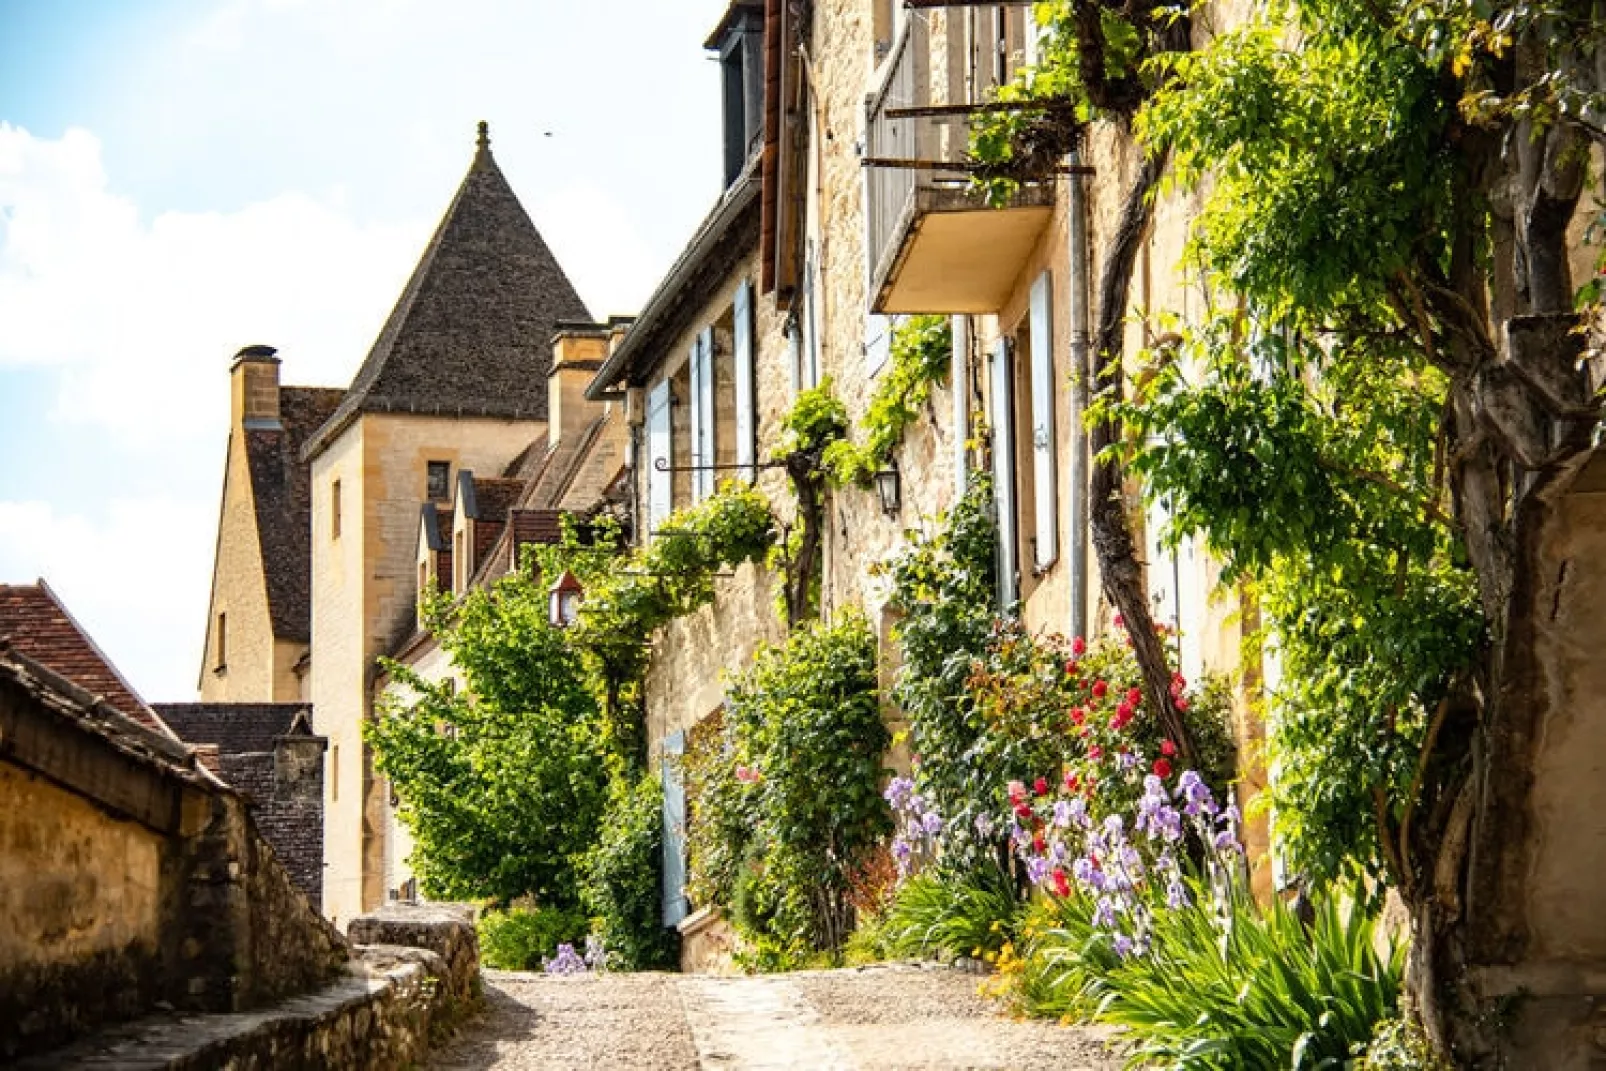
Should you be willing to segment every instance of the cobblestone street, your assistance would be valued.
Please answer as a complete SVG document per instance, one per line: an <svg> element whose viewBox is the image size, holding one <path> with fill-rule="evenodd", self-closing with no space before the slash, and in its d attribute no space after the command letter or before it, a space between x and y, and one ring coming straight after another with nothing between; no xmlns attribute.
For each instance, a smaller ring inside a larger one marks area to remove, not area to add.
<svg viewBox="0 0 1606 1071"><path fill-rule="evenodd" d="M551 978L536 974L486 971L487 1011L438 1052L431 1066L436 1071L627 1068L645 1071L754 1068L913 1069L990 1068L1101 1071L1118 1067L1101 1031L1005 1019L975 993L976 977L941 968L898 965L774 976L723 978L654 974Z"/></svg>

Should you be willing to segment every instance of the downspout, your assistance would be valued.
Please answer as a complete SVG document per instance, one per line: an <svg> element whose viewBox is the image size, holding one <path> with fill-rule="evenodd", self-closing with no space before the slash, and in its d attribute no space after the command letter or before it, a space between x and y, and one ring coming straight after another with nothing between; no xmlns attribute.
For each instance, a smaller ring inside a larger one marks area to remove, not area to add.
<svg viewBox="0 0 1606 1071"><path fill-rule="evenodd" d="M1070 464L1070 504L1068 552L1070 575L1070 635L1085 638L1087 631L1089 517L1088 513L1089 459L1084 417L1088 402L1089 345L1090 320L1089 303L1090 264L1088 246L1085 176L1080 172L1081 153L1079 148L1068 154L1068 232L1071 400L1070 413L1071 437Z"/></svg>
<svg viewBox="0 0 1606 1071"><path fill-rule="evenodd" d="M953 315L952 320L952 348L950 374L950 383L952 390L952 419L956 500L964 496L969 486L970 392L970 318L965 315Z"/></svg>

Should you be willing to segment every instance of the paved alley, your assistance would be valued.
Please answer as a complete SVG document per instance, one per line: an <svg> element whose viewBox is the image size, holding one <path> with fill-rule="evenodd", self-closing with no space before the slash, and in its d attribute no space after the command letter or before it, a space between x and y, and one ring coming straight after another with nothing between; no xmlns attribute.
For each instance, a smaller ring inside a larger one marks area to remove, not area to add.
<svg viewBox="0 0 1606 1071"><path fill-rule="evenodd" d="M629 1068L638 1071L753 1068L910 1069L994 1068L1111 1071L1120 1065L1105 1046L1108 1035L1096 1030L1008 1020L975 993L976 977L941 968L892 965L736 979L654 973L552 978L537 974L486 971L487 1011L436 1054L433 1071Z"/></svg>

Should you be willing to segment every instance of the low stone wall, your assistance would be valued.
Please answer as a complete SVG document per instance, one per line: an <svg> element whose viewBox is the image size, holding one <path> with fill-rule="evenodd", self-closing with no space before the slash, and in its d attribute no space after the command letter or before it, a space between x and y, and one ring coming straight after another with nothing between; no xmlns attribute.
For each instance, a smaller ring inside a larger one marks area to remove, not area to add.
<svg viewBox="0 0 1606 1071"><path fill-rule="evenodd" d="M174 1015L135 1022L18 1065L19 1071L170 1069L174 1071L387 1071L420 1063L431 1044L474 1008L479 998L478 956L472 923L460 912L435 908L401 908L352 921L353 930L388 943L359 945L346 977L314 994L289 1000L259 1011L216 1015Z"/></svg>

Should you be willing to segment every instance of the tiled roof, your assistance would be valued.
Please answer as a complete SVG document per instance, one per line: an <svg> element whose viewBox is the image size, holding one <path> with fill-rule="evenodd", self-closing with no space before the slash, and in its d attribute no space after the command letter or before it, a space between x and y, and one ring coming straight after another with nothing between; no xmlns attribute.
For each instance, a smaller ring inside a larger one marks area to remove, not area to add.
<svg viewBox="0 0 1606 1071"><path fill-rule="evenodd" d="M252 487L257 532L262 555L271 622L275 638L302 643L310 643L310 534L311 520L310 466L299 457L308 438L329 419L346 393L338 389L286 386L280 390L280 427L251 426L243 432Z"/></svg>
<svg viewBox="0 0 1606 1071"><path fill-rule="evenodd" d="M216 745L224 756L257 752L272 752L277 738L293 734L291 730L300 729L299 735L310 734L310 704L200 703L158 703L154 709L182 741L196 745ZM306 715L297 726L298 715Z"/></svg>
<svg viewBox="0 0 1606 1071"><path fill-rule="evenodd" d="M311 707L306 704L186 704L157 704L157 709L185 743L216 750L215 759L208 764L226 783L244 795L256 825L293 881L315 905L321 900L323 863L322 761L280 769L276 745L284 739L323 743L311 730Z"/></svg>
<svg viewBox="0 0 1606 1071"><path fill-rule="evenodd" d="M515 479L475 477L474 482L474 508L470 516L479 521L505 522L507 511L519 497L524 488L523 482Z"/></svg>
<svg viewBox="0 0 1606 1071"><path fill-rule="evenodd" d="M552 336L558 321L590 318L584 305L494 161L482 123L480 143L471 167L343 402L307 448L308 457L320 452L360 412L404 412L546 420Z"/></svg>
<svg viewBox="0 0 1606 1071"><path fill-rule="evenodd" d="M171 736L168 729L73 618L43 579L32 585L0 585L0 637L8 640L15 651L48 668L137 722Z"/></svg>

